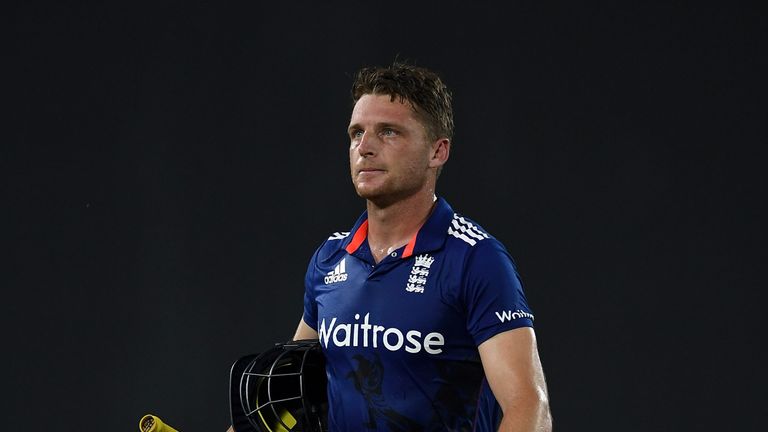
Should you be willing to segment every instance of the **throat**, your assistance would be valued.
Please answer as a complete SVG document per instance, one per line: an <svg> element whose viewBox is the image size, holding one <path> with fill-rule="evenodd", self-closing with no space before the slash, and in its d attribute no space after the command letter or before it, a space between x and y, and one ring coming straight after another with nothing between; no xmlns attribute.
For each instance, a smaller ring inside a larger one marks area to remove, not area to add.
<svg viewBox="0 0 768 432"><path fill-rule="evenodd" d="M395 252L415 239L419 231L434 209L436 202L436 198L433 194L431 202L422 209L407 208L393 209L373 209L369 204L368 211L369 223L367 237L368 244L376 264Z"/></svg>
<svg viewBox="0 0 768 432"><path fill-rule="evenodd" d="M385 258L407 244L407 241L402 243L398 243L390 246L385 246L381 247L370 245L372 255L377 265L379 263Z"/></svg>

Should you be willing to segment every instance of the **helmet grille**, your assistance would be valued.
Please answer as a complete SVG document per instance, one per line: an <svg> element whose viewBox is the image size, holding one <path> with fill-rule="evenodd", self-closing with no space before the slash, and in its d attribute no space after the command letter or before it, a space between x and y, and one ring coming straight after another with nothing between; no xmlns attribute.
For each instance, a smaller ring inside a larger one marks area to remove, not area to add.
<svg viewBox="0 0 768 432"><path fill-rule="evenodd" d="M325 363L317 341L298 341L285 344L279 344L252 360L245 369L240 380L240 399L243 411L251 424L257 431L270 432L309 431L313 432L326 430L325 417L327 410Z"/></svg>

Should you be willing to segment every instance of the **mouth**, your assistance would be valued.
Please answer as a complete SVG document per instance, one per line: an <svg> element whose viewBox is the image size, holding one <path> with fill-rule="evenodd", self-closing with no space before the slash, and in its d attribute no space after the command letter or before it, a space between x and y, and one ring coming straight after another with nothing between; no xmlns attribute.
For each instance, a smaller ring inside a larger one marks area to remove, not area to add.
<svg viewBox="0 0 768 432"><path fill-rule="evenodd" d="M366 169L362 169L358 170L358 175L373 175L375 174L384 172L384 170L383 169L365 168Z"/></svg>

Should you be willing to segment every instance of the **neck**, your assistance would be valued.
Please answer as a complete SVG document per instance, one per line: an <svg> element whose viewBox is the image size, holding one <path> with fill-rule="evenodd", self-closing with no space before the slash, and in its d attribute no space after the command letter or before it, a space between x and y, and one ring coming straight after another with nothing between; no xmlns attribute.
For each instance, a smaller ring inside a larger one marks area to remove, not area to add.
<svg viewBox="0 0 768 432"><path fill-rule="evenodd" d="M420 193L385 206L378 205L372 201L367 201L368 219L368 242L375 260L379 262L387 255L408 243L426 221L431 213L436 201L433 187Z"/></svg>

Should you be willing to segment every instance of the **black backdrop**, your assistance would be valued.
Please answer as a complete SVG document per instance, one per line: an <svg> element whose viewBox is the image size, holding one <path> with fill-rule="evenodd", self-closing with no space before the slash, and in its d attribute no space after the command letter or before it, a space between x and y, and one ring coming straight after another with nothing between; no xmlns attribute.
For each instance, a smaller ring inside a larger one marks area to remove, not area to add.
<svg viewBox="0 0 768 432"><path fill-rule="evenodd" d="M4 430L135 430L139 416L152 411L184 432L224 430L228 424L227 371L234 358L289 338L301 314L303 271L311 252L329 232L348 229L363 207L348 182L345 131L350 110L348 91L352 75L359 66L390 63L396 56L439 71L455 93L456 132L452 158L439 182L438 192L504 242L517 260L537 321L537 332L558 431L643 431L762 430L765 377L759 346L764 345L766 98L766 18L755 4L664 3L560 5L518 1L503 7L486 4L303 4L235 6L213 2L158 1L151 4L21 4L8 8L9 47L4 55L6 124L0 158L2 173L2 246Z"/></svg>

